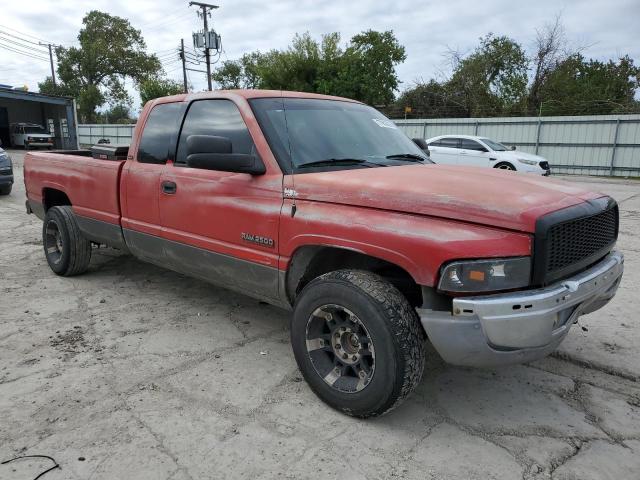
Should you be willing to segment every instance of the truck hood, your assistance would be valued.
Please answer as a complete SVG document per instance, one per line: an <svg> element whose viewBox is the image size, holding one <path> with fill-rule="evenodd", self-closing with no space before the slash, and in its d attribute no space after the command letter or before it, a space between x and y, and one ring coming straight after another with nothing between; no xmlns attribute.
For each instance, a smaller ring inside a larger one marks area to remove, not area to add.
<svg viewBox="0 0 640 480"><path fill-rule="evenodd" d="M593 193L566 182L515 172L476 167L437 165L430 164L356 169L300 174L295 175L295 195L297 199L357 206L444 218L532 233L535 231L535 222L542 215L592 199L602 197L603 194Z"/></svg>

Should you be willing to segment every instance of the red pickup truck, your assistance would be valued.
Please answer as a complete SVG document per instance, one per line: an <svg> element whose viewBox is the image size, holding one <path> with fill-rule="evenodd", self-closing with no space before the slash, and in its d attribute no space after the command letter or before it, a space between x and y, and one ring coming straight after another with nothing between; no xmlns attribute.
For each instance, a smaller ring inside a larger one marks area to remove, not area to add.
<svg viewBox="0 0 640 480"><path fill-rule="evenodd" d="M614 296L623 272L623 256L614 250L618 232L618 207L611 198L551 179L489 169L436 165L388 119L372 108L349 99L293 92L242 90L181 95L153 100L144 107L130 146L112 156L83 151L28 153L24 165L28 212L43 219L43 241L46 258L53 272L70 277L87 270L94 243L127 251L141 259L292 310L291 340L296 361L308 384L323 401L347 414L363 417L382 414L397 405L416 387L423 373L427 338L446 362L458 365L491 366L530 361L546 356L559 345L579 316L598 309Z"/></svg>

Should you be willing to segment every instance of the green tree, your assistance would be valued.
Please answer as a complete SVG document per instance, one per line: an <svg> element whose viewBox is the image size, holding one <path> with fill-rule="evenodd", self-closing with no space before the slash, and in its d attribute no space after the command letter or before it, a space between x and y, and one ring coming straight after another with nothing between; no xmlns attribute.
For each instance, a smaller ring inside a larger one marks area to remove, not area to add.
<svg viewBox="0 0 640 480"><path fill-rule="evenodd" d="M141 81L139 88L143 107L147 102L156 98L183 93L184 89L182 84L172 80L164 78L151 78Z"/></svg>
<svg viewBox="0 0 640 480"><path fill-rule="evenodd" d="M414 87L404 91L393 105L385 110L386 114L395 118L399 118L405 115L404 111L405 107L411 107L411 112L406 115L415 118L458 118L468 116L468 108L464 97L456 91L449 91L445 82L439 82L433 79L428 82L418 84Z"/></svg>
<svg viewBox="0 0 640 480"><path fill-rule="evenodd" d="M132 27L128 20L99 11L90 11L83 19L83 26L78 35L79 47L56 47L56 54L58 61L57 71L60 84L55 88L49 78L38 85L42 93L69 95L76 98L78 105L78 112L82 122L95 121L97 108L107 103L114 105L130 105L132 101L125 88L125 80L129 78L138 83L161 72L161 65L157 57L146 53L146 45L140 31Z"/></svg>
<svg viewBox="0 0 640 480"><path fill-rule="evenodd" d="M503 114L523 103L527 92L527 58L521 46L513 40L504 36L495 37L492 33L480 39L480 44L469 56L457 59L453 75L446 85L446 89L453 94L462 97L467 108L467 116L471 117Z"/></svg>
<svg viewBox="0 0 640 480"><path fill-rule="evenodd" d="M340 36L337 32L323 35L320 42L314 39L307 33L295 36L290 46L283 50L274 49L264 53L256 52L245 55L238 60L225 62L213 75L214 80L221 88L257 88L294 90L344 96L363 101L370 104L385 104L392 101L400 83L394 67L406 58L404 47L399 44L392 32L376 32L370 30L354 36L344 48L340 44Z"/></svg>
<svg viewBox="0 0 640 480"><path fill-rule="evenodd" d="M135 123L135 119L132 118L129 106L124 104L118 104L103 112L97 114L97 123L114 124L128 124Z"/></svg>
<svg viewBox="0 0 640 480"><path fill-rule="evenodd" d="M360 100L371 105L385 105L392 102L400 83L395 70L395 66L403 62L406 58L405 48L399 44L392 31L379 32L368 30L353 37L345 52L345 59L338 74L339 84L342 95Z"/></svg>
<svg viewBox="0 0 640 480"><path fill-rule="evenodd" d="M638 111L638 102L634 100L635 93L640 86L640 68L636 67L632 59L627 56L622 57L616 62L612 61L604 62L593 60L585 60L581 54L575 54L556 65L540 86L539 91L540 104L537 114L544 115L585 115L627 113Z"/></svg>

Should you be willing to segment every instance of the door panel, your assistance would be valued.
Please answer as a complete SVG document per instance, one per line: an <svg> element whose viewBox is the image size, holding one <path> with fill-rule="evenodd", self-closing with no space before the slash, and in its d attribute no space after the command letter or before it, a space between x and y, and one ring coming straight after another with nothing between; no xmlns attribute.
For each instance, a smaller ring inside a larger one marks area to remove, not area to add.
<svg viewBox="0 0 640 480"><path fill-rule="evenodd" d="M252 176L247 174L212 171L168 165L160 180L164 184L170 182L175 184L175 192L169 193L161 192L159 204L164 239L169 240L165 247L168 262L183 273L190 273L218 284L227 284L238 287L243 286L254 292L277 298L278 223L282 204L282 180L280 176ZM251 265L267 267L272 270L272 274L257 275L265 269L257 269L252 277L246 277L247 268ZM184 245L195 247L203 252L184 249ZM207 252L220 254L224 258L206 255ZM204 257L210 259L203 264Z"/></svg>
<svg viewBox="0 0 640 480"><path fill-rule="evenodd" d="M158 241L163 234L159 212L160 178L166 163L172 157L171 150L175 151L175 138L182 115L182 104L178 102L172 103L161 103L153 107L147 118L141 120L144 124L137 150L128 152L130 156L123 173L122 190L122 223L127 243L131 242L130 249L135 256L158 263L165 261L164 249ZM149 239L143 235L133 235L131 231L153 237Z"/></svg>
<svg viewBox="0 0 640 480"><path fill-rule="evenodd" d="M461 141L461 148L459 152L459 163L462 165L487 167L489 164L489 154L483 146L475 140L463 138Z"/></svg>
<svg viewBox="0 0 640 480"><path fill-rule="evenodd" d="M186 139L191 135L212 135L225 137L231 140L233 153L256 153L253 140L236 105L228 99L194 101L188 109L180 136L175 163L167 165L160 179L161 187L159 208L167 261L175 269L215 283L258 296L276 299L278 295L278 230L280 214L283 202L281 172L254 176L247 174L192 168L186 165Z"/></svg>
<svg viewBox="0 0 640 480"><path fill-rule="evenodd" d="M455 138L442 138L428 145L431 153L431 160L438 164L453 165L459 163L459 139Z"/></svg>

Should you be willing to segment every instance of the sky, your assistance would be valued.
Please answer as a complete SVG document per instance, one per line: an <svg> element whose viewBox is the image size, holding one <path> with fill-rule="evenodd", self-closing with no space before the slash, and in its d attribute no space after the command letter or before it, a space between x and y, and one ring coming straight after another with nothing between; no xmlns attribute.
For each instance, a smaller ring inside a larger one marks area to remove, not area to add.
<svg viewBox="0 0 640 480"><path fill-rule="evenodd" d="M511 37L530 52L534 45L536 30L551 22L560 13L569 44L581 47L585 57L606 60L628 54L640 64L640 0L545 0L527 1L507 0L390 1L280 0L269 2L254 0L218 0L210 22L222 38L223 51L218 60L235 59L247 52L287 47L296 33L308 32L318 40L323 33L340 32L344 43L355 34L365 30L393 30L400 43L406 47L407 60L397 67L402 89L409 88L418 81L446 77L450 71L445 57L449 48L468 53L478 44L478 38L490 32ZM32 91L37 91L37 83L50 74L47 49L34 44L43 41L69 46L76 44L83 16L91 8L129 19L133 26L142 30L149 51L157 53L163 62L168 77L182 81L181 66L174 51L183 37L188 48L192 48L191 32L202 28L202 21L196 17L196 7L189 7L187 0L93 0L89 2L77 0L31 0L27 9L22 2L0 0L0 84L25 85ZM203 73L189 72L189 80L195 90L206 89L206 79ZM32 57L15 51L28 52Z"/></svg>

